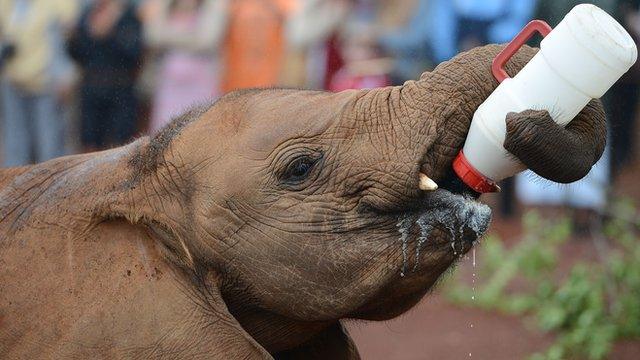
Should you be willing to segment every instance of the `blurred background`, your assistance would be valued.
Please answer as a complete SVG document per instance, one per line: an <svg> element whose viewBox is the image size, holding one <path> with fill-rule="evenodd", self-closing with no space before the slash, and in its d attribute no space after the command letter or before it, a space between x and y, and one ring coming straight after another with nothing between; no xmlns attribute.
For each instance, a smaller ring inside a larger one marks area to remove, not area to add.
<svg viewBox="0 0 640 360"><path fill-rule="evenodd" d="M283 86L335 91L401 84L460 52L482 44L507 42L531 19L540 18L555 26L573 6L586 1L559 0L64 0L0 0L0 164L4 167L20 166L69 154L99 150L121 145L139 136L154 133L193 104L212 100L235 88ZM635 205L640 201L637 114L640 85L640 70L636 65L603 98L608 114L609 148L585 180L568 186L551 183L526 173L502 184L503 193L484 197L496 210L492 231L476 252L464 258L436 293L399 319L383 323L350 322L349 327L364 359L515 359L532 357L542 359L637 359L640 355L640 217ZM640 0L589 1L613 15L635 37L640 34Z"/></svg>

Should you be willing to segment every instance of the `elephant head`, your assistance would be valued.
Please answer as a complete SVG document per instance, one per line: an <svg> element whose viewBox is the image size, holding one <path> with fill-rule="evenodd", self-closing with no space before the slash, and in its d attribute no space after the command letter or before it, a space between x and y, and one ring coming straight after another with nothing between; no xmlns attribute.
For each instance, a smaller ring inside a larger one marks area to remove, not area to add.
<svg viewBox="0 0 640 360"><path fill-rule="evenodd" d="M470 249L490 223L490 209L476 201L477 195L457 181L451 170L451 162L463 145L473 113L498 84L491 75L490 62L502 47L493 45L471 50L401 86L333 93L284 89L247 90L231 93L210 106L185 114L137 151L131 162L132 177L128 185L152 193L155 200L137 214L172 252L173 260L184 270L196 287L218 286L232 312L251 333L272 352L292 345L270 335L278 333L258 319L280 319L282 323L326 323L345 318L381 320L397 316L416 304L429 290L445 270ZM558 127L543 110L509 115L506 148L541 176L566 183L583 177L603 152L605 134L604 116L600 103L594 100L566 129ZM532 48L523 48L506 68L513 76L536 52ZM207 284L207 273L214 273L215 284Z"/></svg>
<svg viewBox="0 0 640 360"><path fill-rule="evenodd" d="M60 160L49 166L78 162L56 185L60 200L50 200L52 191L47 192L47 207L78 197L68 184L84 181L80 193L91 200L72 201L65 209L83 204L93 223L115 221L142 225L162 249L162 257L176 272L176 278L193 306L200 332L216 335L212 328L237 320L253 344L280 358L294 357L304 350L321 358L357 357L338 321L347 318L378 320L393 318L415 305L461 255L465 254L489 226L490 210L454 176L450 165L464 143L473 113L498 85L490 73L491 61L502 47L491 45L466 52L401 86L333 93L284 89L245 90L228 94L212 105L193 110L180 117L153 138L142 138L122 150L115 150L91 160ZM569 182L583 177L602 154L605 136L604 115L600 103L595 100L564 129L556 125L545 110L508 114L505 147L531 169L551 180ZM513 76L536 52L531 48L523 48L509 63L506 70ZM70 292L65 301L75 305L79 297ZM173 302L157 311L168 311ZM229 350L228 340L221 342Z"/></svg>

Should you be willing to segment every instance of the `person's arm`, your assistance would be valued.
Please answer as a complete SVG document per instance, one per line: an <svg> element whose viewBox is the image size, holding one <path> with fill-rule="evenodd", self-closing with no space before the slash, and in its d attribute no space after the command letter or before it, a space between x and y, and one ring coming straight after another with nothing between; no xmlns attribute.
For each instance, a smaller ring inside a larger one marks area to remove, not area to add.
<svg viewBox="0 0 640 360"><path fill-rule="evenodd" d="M623 24L627 28L629 28L633 31L637 33L640 27L637 19L640 12L640 0L619 0L617 3L617 20Z"/></svg>
<svg viewBox="0 0 640 360"><path fill-rule="evenodd" d="M519 33L526 24L533 16L536 4L534 0L510 0L506 6L506 16L505 16L491 26L488 32L489 41L492 43L503 43L511 41L513 37Z"/></svg>
<svg viewBox="0 0 640 360"><path fill-rule="evenodd" d="M5 26L7 26L8 25L4 22L7 20L7 16L10 12L10 5L8 1L6 0L0 0L0 43L7 39L4 39L5 35L4 34L6 30L5 31Z"/></svg>
<svg viewBox="0 0 640 360"><path fill-rule="evenodd" d="M113 49L122 56L123 60L131 64L137 63L142 55L143 47L142 31L143 31L141 22L136 12L129 8L125 10L122 15L123 18L118 20L111 32L107 37L109 39L107 43Z"/></svg>
<svg viewBox="0 0 640 360"><path fill-rule="evenodd" d="M619 8L623 11L638 11L640 7L640 0L618 0L618 4Z"/></svg>
<svg viewBox="0 0 640 360"><path fill-rule="evenodd" d="M550 20L550 15L549 13L550 5L547 0L538 0L536 3L534 13L534 17L537 19L543 20L547 22L552 26L555 26L555 24L552 24Z"/></svg>
<svg viewBox="0 0 640 360"><path fill-rule="evenodd" d="M80 9L80 4L78 0L66 0L61 2L56 2L53 8L55 12L56 22L60 25L62 29L66 31L72 27L78 16Z"/></svg>
<svg viewBox="0 0 640 360"><path fill-rule="evenodd" d="M4 39L4 19L4 11L6 11L4 4L1 0L0 1L0 43L1 45Z"/></svg>
<svg viewBox="0 0 640 360"><path fill-rule="evenodd" d="M54 87L56 94L60 100L65 102L71 99L75 84L77 80L77 71L70 57L65 50L65 44L70 35L78 14L79 8L79 4L77 0L71 0L55 4L60 6L52 11L54 15L55 26L50 30L51 34L50 39L53 43L52 49L54 52L50 70Z"/></svg>
<svg viewBox="0 0 640 360"><path fill-rule="evenodd" d="M430 41L430 34L435 18L431 13L430 5L431 1L427 0L420 0L414 13L406 26L394 30L390 32L384 33L379 37L379 42L383 48L393 53L410 51L416 49L424 48Z"/></svg>
<svg viewBox="0 0 640 360"><path fill-rule="evenodd" d="M159 48L177 48L197 52L211 52L218 48L221 42L227 27L229 0L206 0L202 6L198 23L197 32L191 33L174 31L168 26L169 8L169 2L165 0L160 12L155 17L150 20L145 32L145 38L149 46Z"/></svg>
<svg viewBox="0 0 640 360"><path fill-rule="evenodd" d="M153 48L159 48L167 46L167 27L170 8L171 0L147 0L143 6L145 8L143 20L145 24L144 29L144 35L147 45Z"/></svg>
<svg viewBox="0 0 640 360"><path fill-rule="evenodd" d="M88 15L88 10L85 11L75 25L74 29L70 32L70 36L67 42L67 51L70 57L76 62L81 65L85 63L87 57L89 42L87 31L87 25L86 23Z"/></svg>
<svg viewBox="0 0 640 360"><path fill-rule="evenodd" d="M431 13L434 20L431 31L431 43L433 54L433 60L438 63L448 60L457 54L458 50L457 37L458 39L458 31L457 27L458 17L453 6L453 2L449 0L432 0L430 8Z"/></svg>
<svg viewBox="0 0 640 360"><path fill-rule="evenodd" d="M351 6L349 2L345 0L302 0L299 8L288 18L286 25L286 33L287 43L294 48L303 48L315 42L320 41L328 37L339 25L346 18Z"/></svg>

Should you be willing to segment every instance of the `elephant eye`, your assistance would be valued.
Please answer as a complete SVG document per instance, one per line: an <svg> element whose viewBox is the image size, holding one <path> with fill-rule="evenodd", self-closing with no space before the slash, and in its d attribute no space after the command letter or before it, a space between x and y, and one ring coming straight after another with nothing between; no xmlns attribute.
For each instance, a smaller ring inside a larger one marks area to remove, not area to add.
<svg viewBox="0 0 640 360"><path fill-rule="evenodd" d="M304 155L296 158L291 161L287 166L285 170L281 176L281 180L286 183L293 185L299 184L305 181L312 174L315 167L321 158L320 156L313 157L308 155Z"/></svg>

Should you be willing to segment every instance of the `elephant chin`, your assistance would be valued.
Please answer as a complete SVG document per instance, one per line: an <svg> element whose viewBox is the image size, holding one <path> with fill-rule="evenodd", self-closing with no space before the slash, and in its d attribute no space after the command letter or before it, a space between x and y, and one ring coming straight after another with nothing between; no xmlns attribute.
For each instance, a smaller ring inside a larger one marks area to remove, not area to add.
<svg viewBox="0 0 640 360"><path fill-rule="evenodd" d="M455 193L442 188L426 194L419 199L415 208L398 215L396 226L398 244L401 250L401 264L399 275L402 280L411 281L414 277L419 279L427 275L438 275L470 250L478 239L482 237L490 225L492 214L490 207L478 201L474 195L469 193Z"/></svg>
<svg viewBox="0 0 640 360"><path fill-rule="evenodd" d="M491 211L488 206L476 200L476 196L469 194L456 194L444 189L438 189L421 198L418 207L397 216L397 233L398 245L401 250L400 270L390 275L385 284L373 297L349 317L366 320L387 320L398 316L407 311L419 302L433 287L444 273L470 250L484 234L488 228L491 220Z"/></svg>

